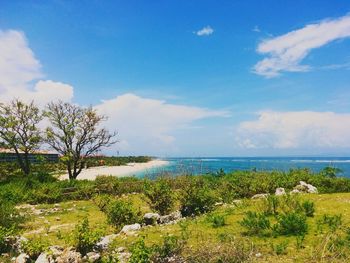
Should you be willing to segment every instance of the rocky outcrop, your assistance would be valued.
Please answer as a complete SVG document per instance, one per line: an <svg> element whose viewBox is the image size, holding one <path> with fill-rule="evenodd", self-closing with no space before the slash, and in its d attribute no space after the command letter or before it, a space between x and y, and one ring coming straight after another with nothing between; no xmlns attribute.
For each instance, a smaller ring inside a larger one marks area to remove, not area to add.
<svg viewBox="0 0 350 263"><path fill-rule="evenodd" d="M120 233L128 235L130 235L134 234L134 232L139 230L141 229L141 225L138 223L130 225L125 225L120 232Z"/></svg>
<svg viewBox="0 0 350 263"><path fill-rule="evenodd" d="M270 195L266 193L262 193L264 194L255 194L254 197L253 195L251 199L265 199Z"/></svg>
<svg viewBox="0 0 350 263"><path fill-rule="evenodd" d="M303 181L301 181L300 180L299 185L298 185L294 187L294 190L298 190L299 192L306 193L318 193L318 191L316 187Z"/></svg>
<svg viewBox="0 0 350 263"><path fill-rule="evenodd" d="M21 253L17 258L16 256L15 263L28 263L30 262L30 258L27 254L23 253Z"/></svg>
<svg viewBox="0 0 350 263"><path fill-rule="evenodd" d="M120 236L117 234L113 234L106 236L102 237L100 241L95 245L95 250L100 251L102 251L107 250L111 242L118 236Z"/></svg>
<svg viewBox="0 0 350 263"><path fill-rule="evenodd" d="M180 211L176 211L168 215L163 216L162 215L159 219L158 223L161 224L166 224L175 223L182 218L182 216Z"/></svg>
<svg viewBox="0 0 350 263"><path fill-rule="evenodd" d="M147 225L153 225L157 224L158 220L159 222L160 216L158 213L146 213L143 218L143 220L146 226Z"/></svg>
<svg viewBox="0 0 350 263"><path fill-rule="evenodd" d="M284 188L277 188L275 192L275 195L278 196L286 195L286 192Z"/></svg>
<svg viewBox="0 0 350 263"><path fill-rule="evenodd" d="M101 255L99 253L95 252L90 252L88 253L87 253L85 257L83 259L89 262L90 263L98 262L101 258Z"/></svg>

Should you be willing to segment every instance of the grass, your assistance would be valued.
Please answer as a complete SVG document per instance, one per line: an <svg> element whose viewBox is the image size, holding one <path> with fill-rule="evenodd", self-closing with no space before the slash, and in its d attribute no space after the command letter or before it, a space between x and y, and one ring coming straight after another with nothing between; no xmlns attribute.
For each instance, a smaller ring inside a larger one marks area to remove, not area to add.
<svg viewBox="0 0 350 263"><path fill-rule="evenodd" d="M239 223L243 218L246 211L258 211L261 206L261 200L247 200L240 206L231 205L218 207L210 216L225 216L225 225L216 229L208 219L208 215L202 215L192 219L186 219L179 224L158 226L143 229L137 233L138 236L126 236L115 240L113 246L118 247L122 246L129 247L141 236L145 236L145 241L147 245L156 244L160 242L165 235L181 235L181 230L180 224L187 224L186 234L189 236L187 246L194 248L199 248L205 242L210 243L214 246L229 239L241 237L244 229ZM263 255L258 262L301 262L313 252L316 243L318 243L323 234L318 232L317 221L325 214L332 215L343 214L343 225L349 225L350 211L350 193L339 193L335 194L310 194L301 196L301 199L314 201L316 209L314 216L307 219L309 226L309 230L304 240L302 249L297 249L297 241L296 237L261 237L253 236L249 237L256 246L258 251ZM52 244L64 245L64 240L58 238L56 234L60 232L62 236L66 236L73 230L76 223L87 217L92 227L97 228L104 229L106 235L115 232L114 228L107 225L105 216L92 201L70 201L59 204L59 211L48 214L32 217L25 226L24 236L30 238L34 238L38 236ZM150 211L147 203L141 194L131 194L123 197L133 202L135 206L140 208L143 214ZM49 210L55 208L55 205L46 205L37 205L35 209L40 209ZM278 256L275 252L277 247L281 246L281 244L286 244L283 253ZM49 229L45 229L45 225L50 225Z"/></svg>

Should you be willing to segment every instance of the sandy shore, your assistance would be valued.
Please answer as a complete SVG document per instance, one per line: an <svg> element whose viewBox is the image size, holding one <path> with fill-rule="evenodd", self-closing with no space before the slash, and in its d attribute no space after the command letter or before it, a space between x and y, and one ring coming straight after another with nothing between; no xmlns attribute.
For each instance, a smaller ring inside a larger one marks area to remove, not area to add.
<svg viewBox="0 0 350 263"><path fill-rule="evenodd" d="M94 180L97 176L102 175L108 175L121 177L122 176L128 176L132 175L137 172L143 171L147 171L147 169L149 169L163 166L168 165L169 161L159 160L152 160L152 161L145 163L129 163L128 165L118 166L108 166L94 167L86 169L83 169L81 173L79 174L77 179L80 180L86 179L89 180ZM68 174L65 174L60 177L61 180L68 179Z"/></svg>

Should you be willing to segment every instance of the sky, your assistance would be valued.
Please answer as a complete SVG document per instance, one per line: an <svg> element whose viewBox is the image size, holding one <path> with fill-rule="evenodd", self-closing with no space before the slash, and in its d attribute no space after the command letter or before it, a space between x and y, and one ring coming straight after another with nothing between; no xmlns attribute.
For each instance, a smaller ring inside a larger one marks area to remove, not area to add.
<svg viewBox="0 0 350 263"><path fill-rule="evenodd" d="M181 156L350 156L350 2L341 0L277 1L188 0L120 1L32 1L0 0L0 101L6 102L16 97L26 101L34 100L41 108L48 102L60 99L84 106L93 105L98 112L109 117L103 126L118 133L118 143L103 153L125 155L144 154L164 157Z"/></svg>

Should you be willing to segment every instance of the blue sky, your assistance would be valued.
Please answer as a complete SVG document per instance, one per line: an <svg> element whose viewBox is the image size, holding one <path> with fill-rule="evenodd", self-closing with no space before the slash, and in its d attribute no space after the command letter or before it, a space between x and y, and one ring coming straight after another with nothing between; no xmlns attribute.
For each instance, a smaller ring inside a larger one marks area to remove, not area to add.
<svg viewBox="0 0 350 263"><path fill-rule="evenodd" d="M119 150L121 154L151 154L163 156L309 155L349 155L350 148L350 1L227 1L0 1L0 96L5 100L15 96L37 100L39 104L59 98L83 105L93 104L102 113L111 116L105 126L119 132L120 144L106 152L113 154Z"/></svg>

